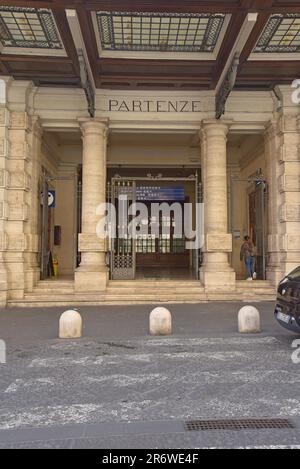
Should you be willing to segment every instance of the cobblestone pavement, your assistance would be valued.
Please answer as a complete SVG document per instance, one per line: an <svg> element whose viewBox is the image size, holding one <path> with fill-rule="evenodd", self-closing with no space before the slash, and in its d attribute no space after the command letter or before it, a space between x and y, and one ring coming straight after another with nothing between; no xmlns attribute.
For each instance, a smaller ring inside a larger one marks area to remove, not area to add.
<svg viewBox="0 0 300 469"><path fill-rule="evenodd" d="M131 317L120 308L114 312L101 311L97 317L94 310L88 311L85 318L90 328L102 321L106 338L94 328L95 336L85 334L81 340L63 341L53 338L58 316L58 310L41 312L40 320L36 311L27 313L13 310L2 311L0 317L1 337L7 341L7 363L0 365L1 378L0 389L0 447L125 448L191 448L214 447L300 447L300 403L299 390L300 380L299 365L292 363L292 343L297 337L281 329L272 319L272 304L261 305L264 330L260 335L241 336L236 331L237 305L219 305L220 313L215 312L216 305L174 306L175 335L168 337L151 337L146 334L148 312L135 308ZM187 432L183 425L186 420L198 419L261 418L289 418L297 428L292 430L264 430ZM18 332L18 324L26 324L17 339L12 334L13 329ZM133 323L139 313L145 328L144 334L139 333L142 322ZM183 314L186 318L186 332L184 328ZM213 315L216 326L214 334ZM29 322L32 330L30 337Z"/></svg>

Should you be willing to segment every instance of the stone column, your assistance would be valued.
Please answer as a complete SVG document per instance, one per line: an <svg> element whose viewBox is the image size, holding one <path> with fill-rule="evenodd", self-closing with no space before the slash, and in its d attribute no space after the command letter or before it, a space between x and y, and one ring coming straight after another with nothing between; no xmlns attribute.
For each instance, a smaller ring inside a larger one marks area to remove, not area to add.
<svg viewBox="0 0 300 469"><path fill-rule="evenodd" d="M282 267L280 257L280 221L279 217L280 207L280 194L278 190L278 180L280 172L280 154L279 156L278 125L276 119L275 119L267 124L264 136L266 165L266 173L268 188L268 254L267 275L267 279L271 281L273 285L277 285L283 275Z"/></svg>
<svg viewBox="0 0 300 469"><path fill-rule="evenodd" d="M106 145L108 129L108 121L99 119L84 119L80 121L83 138L83 165L82 188L82 232L79 236L79 249L81 253L81 263L75 274L75 291L94 292L105 291L108 278L108 270L106 266L105 240L97 237L96 230L100 218L96 211L99 204L106 202Z"/></svg>
<svg viewBox="0 0 300 469"><path fill-rule="evenodd" d="M8 90L9 124L8 138L9 142L9 151L7 160L8 178L7 203L6 238L7 242L5 252L8 286L8 299L23 299L26 288L26 272L27 268L32 271L29 260L32 252L36 251L37 236L33 233L31 220L32 212L31 199L35 182L33 172L32 159L33 151L31 138L32 130L32 113L30 107L31 96L34 91L34 87L31 81L11 81Z"/></svg>
<svg viewBox="0 0 300 469"><path fill-rule="evenodd" d="M272 156L278 160L278 176L277 180L278 202L278 212L277 219L279 220L278 231L278 241L280 254L279 259L280 259L281 277L288 273L300 264L300 124L299 105L293 103L291 99L291 91L290 86L285 85L281 85L276 88L276 95L280 100L281 104L280 108L277 112L277 152Z"/></svg>
<svg viewBox="0 0 300 469"><path fill-rule="evenodd" d="M6 305L8 291L8 277L5 254L7 247L7 235L6 231L7 227L8 211L8 193L9 177L8 168L9 146L9 122L10 118L6 100L0 103L0 307L5 307ZM7 86L9 83L10 79L1 79L1 87L4 87L4 93L7 94Z"/></svg>
<svg viewBox="0 0 300 469"><path fill-rule="evenodd" d="M203 122L203 131L205 135L206 143L206 154L205 161L206 165L205 174L205 228L206 240L204 254L204 264L201 270L200 277L207 291L231 291L235 289L235 273L228 263L228 253L232 252L232 235L228 233L228 215L227 192L227 164L226 151L227 135L229 128L227 123L222 121L212 120Z"/></svg>
<svg viewBox="0 0 300 469"><path fill-rule="evenodd" d="M40 278L40 267L38 263L38 256L39 244L38 240L39 236L39 232L38 217L40 204L39 183L39 177L41 170L41 155L42 135L43 133L39 117L35 116L31 118L31 130L28 134L28 140L31 150L31 156L28 170L31 175L31 190L27 199L28 207L28 221L25 227L25 232L27 236L27 249L24 254L25 264L25 290L31 292Z"/></svg>
<svg viewBox="0 0 300 469"><path fill-rule="evenodd" d="M199 134L200 141L201 167L201 180L202 188L201 186L202 192L202 202L205 208L206 202L206 167L207 169L206 160L206 154L207 146L206 137L206 133L201 127ZM206 226L205 222L203 228L202 226L203 240L203 245L201 246L202 254L202 265L199 269L199 279L202 280L202 271L204 258L203 257L203 253L205 252L206 248Z"/></svg>

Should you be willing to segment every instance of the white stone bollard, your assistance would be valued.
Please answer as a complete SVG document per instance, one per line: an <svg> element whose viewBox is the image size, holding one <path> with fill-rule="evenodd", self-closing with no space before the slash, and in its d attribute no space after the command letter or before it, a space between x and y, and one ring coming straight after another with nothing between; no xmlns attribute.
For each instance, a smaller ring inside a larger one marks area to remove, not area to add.
<svg viewBox="0 0 300 469"><path fill-rule="evenodd" d="M78 311L72 310L67 310L60 316L59 325L59 338L64 339L71 339L80 338L82 334L82 320L81 316Z"/></svg>
<svg viewBox="0 0 300 469"><path fill-rule="evenodd" d="M238 314L238 324L239 332L242 333L248 334L261 332L261 328L260 313L255 307L247 305L241 308Z"/></svg>
<svg viewBox="0 0 300 469"><path fill-rule="evenodd" d="M149 321L149 327L151 335L170 335L172 332L172 319L171 314L169 310L163 307L157 307L151 311Z"/></svg>

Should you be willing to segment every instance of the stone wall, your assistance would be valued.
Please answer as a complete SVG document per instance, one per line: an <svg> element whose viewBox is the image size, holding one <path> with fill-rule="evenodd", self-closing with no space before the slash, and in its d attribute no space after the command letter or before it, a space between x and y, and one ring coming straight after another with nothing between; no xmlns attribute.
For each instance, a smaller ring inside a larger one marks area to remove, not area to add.
<svg viewBox="0 0 300 469"><path fill-rule="evenodd" d="M0 242L1 256L1 303L5 305L5 299L19 299L23 298L25 290L31 291L37 280L39 273L37 261L38 245L37 221L38 193L37 177L39 170L39 158L41 135L41 129L38 118L33 116L32 101L35 91L31 82L17 82L7 79L6 84L6 99L0 109L0 127L1 139L0 143L1 155L1 175L0 179L1 185L0 219L1 225Z"/></svg>

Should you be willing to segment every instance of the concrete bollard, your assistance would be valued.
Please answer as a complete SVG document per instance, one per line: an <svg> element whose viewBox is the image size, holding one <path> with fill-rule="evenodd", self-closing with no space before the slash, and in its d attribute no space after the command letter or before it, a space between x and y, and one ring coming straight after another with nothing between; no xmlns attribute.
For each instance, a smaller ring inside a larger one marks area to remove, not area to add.
<svg viewBox="0 0 300 469"><path fill-rule="evenodd" d="M60 316L59 325L59 338L64 339L71 339L80 338L82 334L82 320L81 316L77 311L73 310L67 310Z"/></svg>
<svg viewBox="0 0 300 469"><path fill-rule="evenodd" d="M247 305L241 308L238 314L238 324L239 332L246 334L257 333L261 332L261 328L260 313L255 307Z"/></svg>
<svg viewBox="0 0 300 469"><path fill-rule="evenodd" d="M169 310L163 307L157 307L151 311L149 321L149 327L151 335L170 335L172 332L172 319L171 314Z"/></svg>

